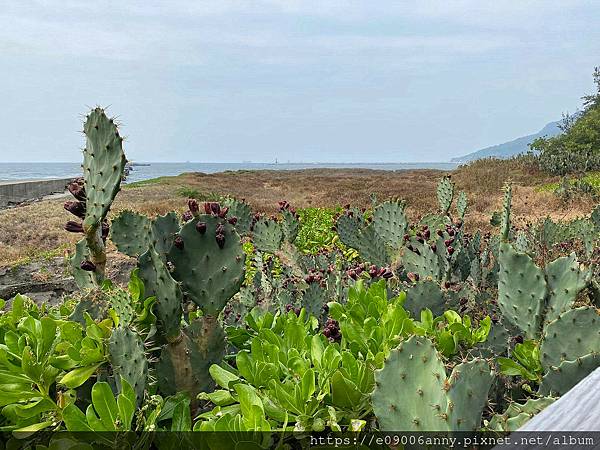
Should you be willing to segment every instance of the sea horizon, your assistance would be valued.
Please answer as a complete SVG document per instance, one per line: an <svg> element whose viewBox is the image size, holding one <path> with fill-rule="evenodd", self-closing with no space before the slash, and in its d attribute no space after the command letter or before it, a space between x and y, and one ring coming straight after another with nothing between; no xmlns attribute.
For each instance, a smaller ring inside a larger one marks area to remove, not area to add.
<svg viewBox="0 0 600 450"><path fill-rule="evenodd" d="M387 162L369 163L295 162L276 163L254 162L219 163L205 162L159 162L131 161L132 166L127 181L134 182L165 176L175 176L185 173L197 172L204 173L215 173L240 170L295 170L325 168L339 169L348 168L380 170L400 170L423 169L451 170L457 167L459 163L443 162L413 162L391 163ZM76 177L81 175L81 162L0 162L0 181L14 181L34 179L44 179Z"/></svg>

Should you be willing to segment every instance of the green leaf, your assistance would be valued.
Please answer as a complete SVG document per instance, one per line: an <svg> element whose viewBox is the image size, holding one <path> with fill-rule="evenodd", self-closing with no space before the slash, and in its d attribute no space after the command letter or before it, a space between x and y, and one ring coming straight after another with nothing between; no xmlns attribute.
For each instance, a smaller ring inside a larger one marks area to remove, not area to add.
<svg viewBox="0 0 600 450"><path fill-rule="evenodd" d="M73 404L70 404L64 408L62 414L65 425L68 431L75 432L87 432L94 431L88 424L85 414L77 407Z"/></svg>
<svg viewBox="0 0 600 450"><path fill-rule="evenodd" d="M239 380L239 377L216 364L214 364L210 367L209 372L211 376L218 385L225 389L229 389L229 384Z"/></svg>
<svg viewBox="0 0 600 450"><path fill-rule="evenodd" d="M59 382L61 384L69 388L73 389L78 387L85 383L91 377L95 374L97 369L102 365L102 363L86 367L82 367L72 370L63 376Z"/></svg>
<svg viewBox="0 0 600 450"><path fill-rule="evenodd" d="M302 390L302 396L307 402L314 393L316 389L315 384L315 374L313 370L309 368L304 374L302 378L302 384L301 382Z"/></svg>
<svg viewBox="0 0 600 450"><path fill-rule="evenodd" d="M239 400L243 417L248 420L254 423L254 416L257 412L252 408L255 406L259 407L260 411L261 411L260 416L264 414L263 404L257 394L255 389L251 386L244 384L239 383L234 386L235 390L238 395Z"/></svg>
<svg viewBox="0 0 600 450"><path fill-rule="evenodd" d="M96 382L92 388L92 399L93 407L103 425L110 431L116 431L116 421L118 414L118 409L115 397L108 383L104 382Z"/></svg>
<svg viewBox="0 0 600 450"><path fill-rule="evenodd" d="M214 404L218 406L225 406L230 405L236 402L235 398L231 394L229 390L217 390L211 393L201 393L198 395L198 399L203 400L209 401Z"/></svg>
<svg viewBox="0 0 600 450"><path fill-rule="evenodd" d="M497 359L499 366L501 374L512 376L520 376L529 380L535 380L538 378L522 366L516 362L508 358L501 357Z"/></svg>
<svg viewBox="0 0 600 450"><path fill-rule="evenodd" d="M125 378L121 377L121 391L117 399L117 405L121 422L121 429L125 431L130 431L134 414L135 413L137 400L136 394L132 387Z"/></svg>
<svg viewBox="0 0 600 450"><path fill-rule="evenodd" d="M192 424L190 408L190 401L188 397L184 397L176 404L173 413L171 431L176 431L180 432L191 431L192 427Z"/></svg>
<svg viewBox="0 0 600 450"><path fill-rule="evenodd" d="M338 371L331 377L332 401L332 405L343 408L352 408L359 404L362 396L355 383L347 379Z"/></svg>

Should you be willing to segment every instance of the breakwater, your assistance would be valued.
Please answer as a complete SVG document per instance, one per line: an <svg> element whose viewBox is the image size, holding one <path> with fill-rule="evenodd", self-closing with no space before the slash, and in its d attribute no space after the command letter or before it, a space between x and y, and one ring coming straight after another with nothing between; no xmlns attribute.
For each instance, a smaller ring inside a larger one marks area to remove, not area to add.
<svg viewBox="0 0 600 450"><path fill-rule="evenodd" d="M61 178L59 179L45 179L33 180L11 181L0 181L0 208L4 208L14 204L18 204L27 201L32 201L56 193L62 193L66 191L66 186L73 178Z"/></svg>

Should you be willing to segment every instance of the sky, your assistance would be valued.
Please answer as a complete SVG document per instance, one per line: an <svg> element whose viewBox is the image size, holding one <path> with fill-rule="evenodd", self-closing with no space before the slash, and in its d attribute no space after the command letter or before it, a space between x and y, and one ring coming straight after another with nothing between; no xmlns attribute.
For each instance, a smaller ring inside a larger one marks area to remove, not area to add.
<svg viewBox="0 0 600 450"><path fill-rule="evenodd" d="M540 130L547 123L579 108L581 96L593 91L592 71L600 62L600 2L594 0L436 1L249 0L157 1L18 1L0 2L0 162L81 161L82 120L88 108L102 104L121 121L127 157L133 161L256 162L439 162Z"/></svg>

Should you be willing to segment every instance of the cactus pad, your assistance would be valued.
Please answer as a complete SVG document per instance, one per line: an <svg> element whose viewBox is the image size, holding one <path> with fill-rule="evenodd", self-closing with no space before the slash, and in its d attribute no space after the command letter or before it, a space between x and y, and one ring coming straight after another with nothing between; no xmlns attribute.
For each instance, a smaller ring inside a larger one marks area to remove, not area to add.
<svg viewBox="0 0 600 450"><path fill-rule="evenodd" d="M447 215L451 206L453 200L454 192L454 185L448 176L444 176L438 184L437 189L437 197L440 209L441 212L445 215Z"/></svg>
<svg viewBox="0 0 600 450"><path fill-rule="evenodd" d="M376 387L372 395L373 408L379 423L379 429L383 431L470 431L479 428L482 413L493 378L491 371L485 360L476 360L456 366L448 379L444 364L431 341L423 337L413 336L392 351L383 368L375 372Z"/></svg>
<svg viewBox="0 0 600 450"><path fill-rule="evenodd" d="M580 269L574 252L571 255L559 258L548 264L546 268L546 273L548 288L548 298L545 322L549 322L555 319L562 313L572 307L578 295L587 285L587 272Z"/></svg>
<svg viewBox="0 0 600 450"><path fill-rule="evenodd" d="M180 282L184 293L201 308L206 315L218 315L232 296L238 292L244 280L245 268L245 256L239 236L227 221L211 215L202 215L183 226L179 235L183 245L173 245L168 256L174 267L173 278ZM198 232L196 223L203 223L207 226L204 232ZM219 242L219 236L223 239Z"/></svg>
<svg viewBox="0 0 600 450"><path fill-rule="evenodd" d="M143 343L139 335L127 327L119 326L113 331L109 341L109 349L110 359L117 388L120 390L120 383L121 377L128 381L136 393L138 405L143 401L144 393L148 371L148 364Z"/></svg>
<svg viewBox="0 0 600 450"><path fill-rule="evenodd" d="M600 356L597 352L583 356L574 361L564 361L557 367L551 368L544 376L539 390L539 394L544 395L554 394L559 395L563 395L582 380L593 371L600 366Z"/></svg>
<svg viewBox="0 0 600 450"><path fill-rule="evenodd" d="M156 301L154 305L154 310L157 317L159 329L163 331L168 341L179 336L182 313L182 298L181 291L178 284L171 276L165 264L155 249L152 246L148 251L141 256L138 262L139 274L145 285L146 295L156 297Z"/></svg>
<svg viewBox="0 0 600 450"><path fill-rule="evenodd" d="M84 125L84 131L87 138L86 145L84 152L83 171L85 183L86 198L86 213L84 223L84 228L95 227L99 225L106 216L115 197L119 191L126 160L122 147L122 139L113 120L108 118L102 108L96 108L90 112Z"/></svg>
<svg viewBox="0 0 600 450"><path fill-rule="evenodd" d="M407 219L404 211L405 207L404 203L397 201L388 201L376 207L373 212L373 227L377 235L384 241L386 246L394 250L399 250L403 243L403 237L406 232L407 226Z"/></svg>
<svg viewBox="0 0 600 450"><path fill-rule="evenodd" d="M75 250L75 254L68 260L71 267L71 271L77 285L80 289L90 289L96 286L95 278L92 272L83 270L81 267L81 262L88 260L90 256L85 238L76 244Z"/></svg>
<svg viewBox="0 0 600 450"><path fill-rule="evenodd" d="M125 210L111 222L111 239L119 251L131 257L138 257L148 250L151 240L151 222L149 218L136 212Z"/></svg>
<svg viewBox="0 0 600 450"><path fill-rule="evenodd" d="M549 397L542 397L534 399L528 399L524 404L516 403L511 403L503 414L495 414L491 419L487 428L493 431L508 432L512 432L516 431L527 423L533 417L555 401L557 398Z"/></svg>
<svg viewBox="0 0 600 450"><path fill-rule="evenodd" d="M547 286L543 271L537 267L531 258L525 254L516 252L510 244L502 243L499 250L499 262L500 266L498 288L498 303L505 318L524 332L527 339L535 339L538 334L541 323L543 307L547 291Z"/></svg>
<svg viewBox="0 0 600 450"><path fill-rule="evenodd" d="M235 224L235 228L238 233L243 236L249 234L252 223L253 214L250 206L244 201L240 201L233 198L229 197L224 199L223 206L229 208L228 213L228 217L236 217L237 221Z"/></svg>
<svg viewBox="0 0 600 450"><path fill-rule="evenodd" d="M283 236L283 230L281 224L273 220L262 218L254 225L252 240L256 248L261 251L271 253L276 253L281 247Z"/></svg>
<svg viewBox="0 0 600 450"><path fill-rule="evenodd" d="M544 328L544 333L540 348L541 365L546 369L560 366L563 361L574 361L588 354L600 352L600 317L594 307L584 307L566 311Z"/></svg>
<svg viewBox="0 0 600 450"><path fill-rule="evenodd" d="M421 310L426 308L430 309L435 316L441 315L444 311L444 305L445 301L443 293L439 286L435 281L429 280L418 281L414 286L406 287L406 299L403 306L410 312L413 317L419 318Z"/></svg>
<svg viewBox="0 0 600 450"><path fill-rule="evenodd" d="M427 277L431 277L436 280L441 277L440 261L438 256L427 243L420 243L415 241L410 243L412 246L418 253L405 248L402 257L401 262L406 272L413 272L417 274L422 278Z"/></svg>

